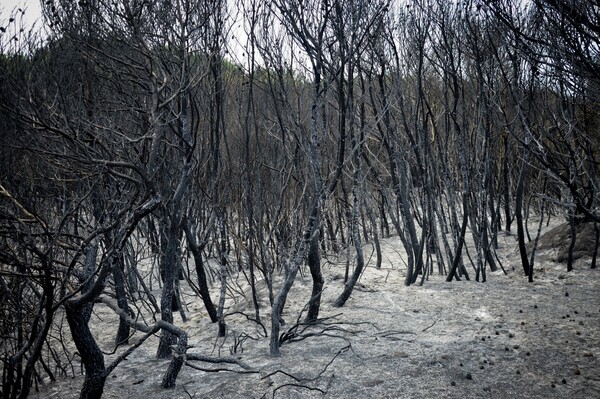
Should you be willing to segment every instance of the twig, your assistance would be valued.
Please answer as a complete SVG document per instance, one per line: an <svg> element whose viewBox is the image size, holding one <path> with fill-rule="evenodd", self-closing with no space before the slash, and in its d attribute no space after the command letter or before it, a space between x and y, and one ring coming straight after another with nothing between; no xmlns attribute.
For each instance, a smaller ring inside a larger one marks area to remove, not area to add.
<svg viewBox="0 0 600 399"><path fill-rule="evenodd" d="M274 389L273 394L273 399L275 398L275 395L278 390L284 387L291 386L308 389L309 390L318 391L322 393L323 395L327 393L326 392L319 388L307 386L305 385L293 383L287 383L289 384L284 384Z"/></svg>
<svg viewBox="0 0 600 399"><path fill-rule="evenodd" d="M302 383L316 382L324 374L337 358L338 356L352 348L351 344L350 343L340 349L336 354L327 364L315 377L311 378L300 378L282 370L277 370L262 377L261 379L265 379L270 377L276 374L282 374L293 379L297 383L287 383L279 386L273 390L273 398L275 398L275 395L278 390L284 387L293 386L321 392L322 394L326 394L327 391L316 387L312 387L307 385L303 385Z"/></svg>
<svg viewBox="0 0 600 399"><path fill-rule="evenodd" d="M248 320L256 323L261 327L263 331L264 337L267 337L268 335L266 328L262 322L249 315L248 315L243 312L239 311L234 311L236 312L227 313L223 315L223 318L227 317L232 315L239 314L243 316Z"/></svg>
<svg viewBox="0 0 600 399"><path fill-rule="evenodd" d="M414 332L410 331L392 330L388 330L390 331L385 331L381 333L380 332L380 336L387 338L396 338L391 336L393 335L404 334L415 334Z"/></svg>
<svg viewBox="0 0 600 399"><path fill-rule="evenodd" d="M421 331L423 332L427 331L429 329L434 326L437 322L438 321L434 321L433 324L432 324Z"/></svg>
<svg viewBox="0 0 600 399"><path fill-rule="evenodd" d="M282 370L275 370L275 371L266 375L262 377L261 378L261 379L265 379L275 375L276 374L281 373L279 374L283 374L299 382L308 380L306 379L302 379L295 376Z"/></svg>
<svg viewBox="0 0 600 399"><path fill-rule="evenodd" d="M184 384L182 387L184 392L187 394L190 399L191 399L195 398L195 394L193 395L191 395L185 386Z"/></svg>
<svg viewBox="0 0 600 399"><path fill-rule="evenodd" d="M336 359L339 355L347 351L352 348L350 342L348 345L340 349L336 354L326 366L313 380L315 380L325 373L325 372L329 367Z"/></svg>

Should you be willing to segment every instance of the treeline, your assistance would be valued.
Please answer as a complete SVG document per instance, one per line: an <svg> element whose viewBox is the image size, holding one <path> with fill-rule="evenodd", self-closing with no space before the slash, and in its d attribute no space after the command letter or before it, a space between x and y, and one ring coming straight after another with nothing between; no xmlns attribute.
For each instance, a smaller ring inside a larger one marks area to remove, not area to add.
<svg viewBox="0 0 600 399"><path fill-rule="evenodd" d="M503 268L495 252L499 232L516 230L524 273L533 279L534 253L525 244L540 235L527 229L529 216L565 215L574 234L578 223L598 222L598 163L600 72L600 4L596 1L515 0L450 2L442 0L386 1L342 0L203 1L49 0L44 3L44 36L18 31L19 14L6 20L0 38L0 300L4 397L26 397L35 383L69 373L64 358L53 341L64 317L86 373L81 398L100 398L107 375L148 337L160 331L159 357L172 359L161 385L173 387L184 359L172 353L187 351L187 331L173 324L174 311L186 319L178 284L185 279L203 301L220 337L227 334L225 314L228 280L233 273L243 273L251 288L254 320L270 338L270 354L279 355L281 314L289 291L301 267L311 274L314 288L308 302L307 322L317 322L324 283L320 264L323 254L349 252L344 287L333 306L343 306L366 264L363 245L373 243L376 268L381 266L380 238L397 234L407 252L406 285L424 282L431 273L444 274L448 280L470 278L485 282L487 271ZM144 331L145 337L108 365L89 327L92 308L101 301L120 316L114 345L126 344L133 330ZM256 284L267 284L271 309L269 322L262 317ZM209 281L215 271L221 288L219 298L210 298ZM144 256L157 270L148 275L140 266ZM152 323L140 323L139 314L159 314ZM194 270L185 269L184 252L193 257ZM475 244L467 255L465 241Z"/></svg>

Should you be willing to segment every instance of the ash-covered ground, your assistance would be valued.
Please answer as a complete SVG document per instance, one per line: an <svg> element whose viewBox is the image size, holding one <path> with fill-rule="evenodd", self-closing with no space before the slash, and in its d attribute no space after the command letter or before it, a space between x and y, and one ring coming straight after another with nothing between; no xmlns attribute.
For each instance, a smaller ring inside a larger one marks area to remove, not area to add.
<svg viewBox="0 0 600 399"><path fill-rule="evenodd" d="M600 398L600 271L590 269L590 259L585 257L577 261L574 272L567 272L565 263L554 263L556 247L538 252L534 283L528 283L520 264L514 235L504 234L500 238L500 259L507 272L488 272L487 282L465 281L444 282L444 276L432 275L424 285L404 286L404 255L400 241L395 238L383 239L384 259L382 268L377 270L369 264L350 299L343 308L333 308L331 304L342 289L345 258L331 259L323 267L326 283L320 316L323 322L299 332L294 341L282 345L280 358L268 356L268 340L257 325L239 313L227 316L228 332L226 339L216 339L217 327L209 322L201 301L186 290L184 298L190 319L184 324L178 317L176 322L190 333L190 352L213 356L235 356L253 369L245 370L235 365L192 362L181 371L176 389L164 390L158 386L169 362L155 359L157 339L150 339L117 368L107 380L104 398L142 398L449 398ZM310 296L310 275L299 275L290 294L284 315L283 333L292 327ZM93 321L94 329L104 351L112 353L116 320L103 305L97 305ZM34 398L77 398L84 377L76 377L45 385ZM230 297L226 304L228 313L242 312L253 315L250 292L242 276L237 276L236 300ZM261 317L268 330L270 317L265 288L260 284ZM368 243L364 248L367 255L372 252ZM108 363L120 350L115 354L105 356Z"/></svg>

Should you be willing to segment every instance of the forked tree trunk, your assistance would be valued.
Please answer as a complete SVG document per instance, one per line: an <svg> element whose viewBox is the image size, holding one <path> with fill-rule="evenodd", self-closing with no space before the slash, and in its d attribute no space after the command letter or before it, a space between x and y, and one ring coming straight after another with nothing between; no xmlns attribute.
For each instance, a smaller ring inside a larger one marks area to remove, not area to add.
<svg viewBox="0 0 600 399"><path fill-rule="evenodd" d="M455 252L450 271L446 279L447 282L451 282L455 277L460 264L460 261L462 257L462 249L464 244L468 219L468 194L464 193L462 198L463 204L463 219L458 240L456 252Z"/></svg>
<svg viewBox="0 0 600 399"><path fill-rule="evenodd" d="M302 243L294 256L285 268L286 272L285 278L283 284L273 302L271 316L270 356L275 357L280 356L280 345L279 336L280 332L281 318L288 294L294 282L300 265L304 257L304 243Z"/></svg>

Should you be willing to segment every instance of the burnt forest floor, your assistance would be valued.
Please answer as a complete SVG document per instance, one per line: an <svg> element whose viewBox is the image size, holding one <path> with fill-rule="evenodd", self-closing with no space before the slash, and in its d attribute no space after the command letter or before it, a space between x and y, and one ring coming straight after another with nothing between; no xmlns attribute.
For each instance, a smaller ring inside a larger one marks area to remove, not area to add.
<svg viewBox="0 0 600 399"><path fill-rule="evenodd" d="M600 398L600 271L590 269L589 257L577 261L574 272L567 272L565 264L552 262L552 254L541 252L536 260L535 281L529 284L521 269L514 236L504 233L500 239L500 259L508 274L488 271L486 283L465 280L449 283L435 273L423 285L403 286L405 266L400 241L395 238L383 239L384 261L380 270L370 266L366 269L350 299L342 309L330 306L343 287L344 259L324 261L323 271L326 281L321 313L322 322L307 328L281 347L281 357L273 358L268 355L268 340L257 325L240 313L253 314L248 287L242 284L243 276L238 277L238 296L226 302L228 331L226 339L216 340L216 326L209 322L201 301L190 293L184 296L189 319L185 324L176 314L176 322L190 333L190 352L214 356L236 356L252 368L253 373L239 373L244 370L235 365L189 362L200 370L184 365L175 389L163 390L158 386L169 362L155 359L156 338L148 340L114 371L107 380L104 397L128 399L143 398L395 398ZM311 286L310 275L299 275L290 293L284 314L283 333L293 326L310 295ZM98 340L104 352L111 352L116 320L102 305L97 305L93 323ZM73 398L78 396L83 377L78 376L42 386L37 398ZM265 288L260 285L261 317L268 329L270 317ZM365 254L371 254L371 245L365 244ZM235 371L208 371L212 369L227 369ZM106 356L107 362L120 352L115 354Z"/></svg>

